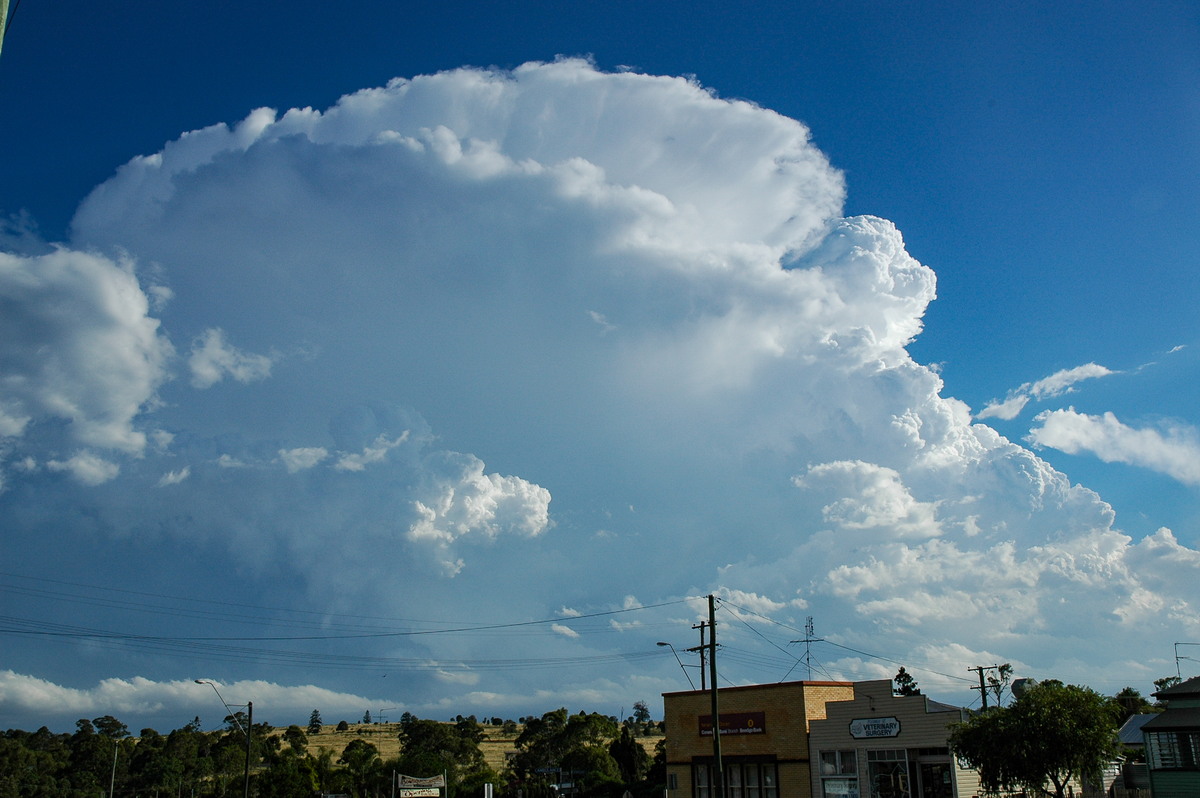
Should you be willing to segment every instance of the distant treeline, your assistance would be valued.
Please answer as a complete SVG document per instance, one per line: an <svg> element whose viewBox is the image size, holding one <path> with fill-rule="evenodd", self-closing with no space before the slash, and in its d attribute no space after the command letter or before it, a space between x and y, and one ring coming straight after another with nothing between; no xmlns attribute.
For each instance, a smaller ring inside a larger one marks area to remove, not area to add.
<svg viewBox="0 0 1200 798"><path fill-rule="evenodd" d="M637 702L634 716L622 721L596 713L571 714L564 708L517 722L486 719L517 737L501 773L486 762L480 747L487 730L473 716L448 722L420 719L406 712L398 723L399 755L385 759L359 732L338 755L327 749L309 752L309 736L322 730L319 711L314 710L306 729L296 725L281 729L263 723L249 727L242 712L227 717L224 730L203 732L198 719L165 735L147 727L135 738L121 721L111 716L78 720L74 733L54 733L43 727L33 732L11 729L0 734L0 798L130 796L234 796L242 794L248 774L251 794L261 798L331 793L358 796L389 794L394 774L416 776L447 775L442 798L482 796L484 783L492 783L496 794L534 798L568 792L581 798L616 798L628 791L638 798L659 796L665 781L665 759L661 740L652 759L639 738L662 727L650 721L643 702Z"/></svg>

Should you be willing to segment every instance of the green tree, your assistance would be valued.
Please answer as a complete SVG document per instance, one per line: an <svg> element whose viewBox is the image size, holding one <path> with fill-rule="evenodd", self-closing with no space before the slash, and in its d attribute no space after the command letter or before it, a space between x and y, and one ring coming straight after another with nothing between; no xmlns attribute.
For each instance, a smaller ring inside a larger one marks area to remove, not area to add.
<svg viewBox="0 0 1200 798"><path fill-rule="evenodd" d="M1154 712L1156 708L1134 688L1127 686L1117 693L1111 700L1116 717L1118 725L1122 724L1130 717L1136 714L1144 714Z"/></svg>
<svg viewBox="0 0 1200 798"><path fill-rule="evenodd" d="M1177 676L1169 676L1154 680L1155 693L1161 692L1180 683L1181 679ZM1165 709L1166 705L1163 701L1159 700L1155 702L1154 707L1158 709Z"/></svg>
<svg viewBox="0 0 1200 798"><path fill-rule="evenodd" d="M981 785L986 791L1021 790L1064 798L1071 778L1097 778L1105 766L1119 757L1115 719L1106 698L1087 688L1065 684L1056 680L1047 680L1030 688L1008 707L992 707L953 727L949 739L949 746L962 762L979 772Z"/></svg>
<svg viewBox="0 0 1200 798"><path fill-rule="evenodd" d="M565 707L544 714L541 718L527 718L525 727L516 740L518 752L512 761L513 772L520 782L538 782L537 770L551 768L572 774L572 780L581 785L581 793L603 792L603 785L620 781L620 769L609 750L609 745L618 735L618 724L611 718L597 713L569 715Z"/></svg>
<svg viewBox="0 0 1200 798"><path fill-rule="evenodd" d="M282 735L283 742L288 746L291 751L297 755L302 755L306 753L308 741L306 733L297 725L293 725L288 726Z"/></svg>
<svg viewBox="0 0 1200 798"><path fill-rule="evenodd" d="M337 763L345 765L350 774L356 794L362 796L367 795L372 785L379 779L381 764L376 746L361 739L355 739L348 743Z"/></svg>
<svg viewBox="0 0 1200 798"><path fill-rule="evenodd" d="M468 719L452 725L431 720L413 719L401 726L399 735L402 751L396 767L401 773L422 777L445 773L448 779L447 790L453 795L474 783L478 776L495 776L484 760L476 733L478 724Z"/></svg>
<svg viewBox="0 0 1200 798"><path fill-rule="evenodd" d="M650 767L651 761L650 757L631 731L630 726L622 726L620 735L610 743L608 750L616 764L622 781L627 785L633 785L643 780Z"/></svg>
<svg viewBox="0 0 1200 798"><path fill-rule="evenodd" d="M314 709L311 714L307 728L307 733L310 735L320 734L323 722L320 713L317 709Z"/></svg>
<svg viewBox="0 0 1200 798"><path fill-rule="evenodd" d="M364 714L362 721L363 724L371 724L372 722L371 714L368 709Z"/></svg>
<svg viewBox="0 0 1200 798"><path fill-rule="evenodd" d="M921 695L921 691L918 687L917 683L910 673L909 673L902 665L893 680L894 681L893 694L901 696L906 696Z"/></svg>

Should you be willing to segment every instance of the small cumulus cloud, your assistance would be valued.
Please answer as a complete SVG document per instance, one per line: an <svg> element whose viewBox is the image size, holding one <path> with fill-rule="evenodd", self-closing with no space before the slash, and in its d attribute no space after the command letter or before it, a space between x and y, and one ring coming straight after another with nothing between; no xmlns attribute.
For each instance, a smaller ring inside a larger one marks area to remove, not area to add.
<svg viewBox="0 0 1200 798"><path fill-rule="evenodd" d="M384 435L378 436L373 443L363 448L361 452L355 453L343 453L338 459L334 467L339 471L360 472L372 464L383 462L386 458L389 451L405 443L409 437L410 432L406 431L394 439L390 439Z"/></svg>
<svg viewBox="0 0 1200 798"><path fill-rule="evenodd" d="M50 471L66 473L82 484L88 486L96 486L115 479L120 471L120 466L90 451L80 451L66 461L53 460L47 461L47 467Z"/></svg>
<svg viewBox="0 0 1200 798"><path fill-rule="evenodd" d="M1011 420L1017 417L1031 399L1041 400L1058 396L1074 391L1077 384L1082 381L1108 376L1118 373L1096 363L1088 363L1083 365L1059 371L1041 380L1025 384L1010 392L1005 400L992 400L976 416L981 419L996 418L1003 420Z"/></svg>
<svg viewBox="0 0 1200 798"><path fill-rule="evenodd" d="M466 669L458 670L448 670L444 668L440 668L435 671L435 677L441 682L447 684L472 686L479 683L480 677L478 674Z"/></svg>
<svg viewBox="0 0 1200 798"><path fill-rule="evenodd" d="M240 351L226 342L224 331L218 328L209 328L193 343L188 363L192 376L191 382L194 387L201 389L209 388L227 377L244 384L265 379L270 376L272 364L270 357Z"/></svg>
<svg viewBox="0 0 1200 798"><path fill-rule="evenodd" d="M1160 429L1131 427L1123 423L1110 411L1101 415L1084 414L1069 408L1041 413L1034 420L1042 425L1031 430L1027 439L1033 444L1056 449L1069 454L1088 452L1106 462L1119 462L1146 468L1169 476L1187 485L1200 485L1200 436L1195 428L1184 425L1167 425Z"/></svg>
<svg viewBox="0 0 1200 798"><path fill-rule="evenodd" d="M563 624L552 624L551 628L556 634L570 638L577 638L581 635L573 629Z"/></svg>
<svg viewBox="0 0 1200 798"><path fill-rule="evenodd" d="M163 487L173 485L177 485L183 482L190 476L191 472L190 467L186 466L183 468L165 473L157 482L157 487Z"/></svg>
<svg viewBox="0 0 1200 798"><path fill-rule="evenodd" d="M279 458L289 473L294 473L312 468L329 456L328 450L322 447L301 447L292 449L282 449L278 451Z"/></svg>

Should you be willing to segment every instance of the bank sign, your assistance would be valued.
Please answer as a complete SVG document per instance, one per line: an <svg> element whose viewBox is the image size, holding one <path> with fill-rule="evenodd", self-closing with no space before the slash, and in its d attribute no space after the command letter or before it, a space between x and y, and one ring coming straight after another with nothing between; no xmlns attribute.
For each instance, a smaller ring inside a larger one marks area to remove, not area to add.
<svg viewBox="0 0 1200 798"><path fill-rule="evenodd" d="M850 735L856 739L881 738L897 737L901 731L900 721L895 717L882 717L878 718L855 719L850 722Z"/></svg>
<svg viewBox="0 0 1200 798"><path fill-rule="evenodd" d="M760 734L765 733L765 712L743 712L741 713L720 713L719 718L720 735ZM703 715L698 718L700 736L712 736L712 715Z"/></svg>

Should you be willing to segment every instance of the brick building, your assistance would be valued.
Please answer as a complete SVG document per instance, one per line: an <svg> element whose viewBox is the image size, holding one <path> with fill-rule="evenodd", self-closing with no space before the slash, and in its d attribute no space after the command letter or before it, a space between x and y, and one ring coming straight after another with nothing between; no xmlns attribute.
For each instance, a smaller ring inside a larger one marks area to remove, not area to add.
<svg viewBox="0 0 1200 798"><path fill-rule="evenodd" d="M727 688L719 690L722 765L727 787L724 798L971 798L979 793L976 773L959 767L947 749L948 726L964 719L964 710L919 696L893 696L891 680L859 682L806 681ZM721 798L713 789L713 756L710 694L704 690L663 694L669 798Z"/></svg>
<svg viewBox="0 0 1200 798"><path fill-rule="evenodd" d="M851 682L803 681L719 689L719 705L723 770L728 787L726 798L811 798L812 775L810 766L809 723L824 717L827 702L853 699L854 688ZM713 757L710 694L704 690L664 694L664 715L667 731L666 746L669 798L718 798L711 790Z"/></svg>

